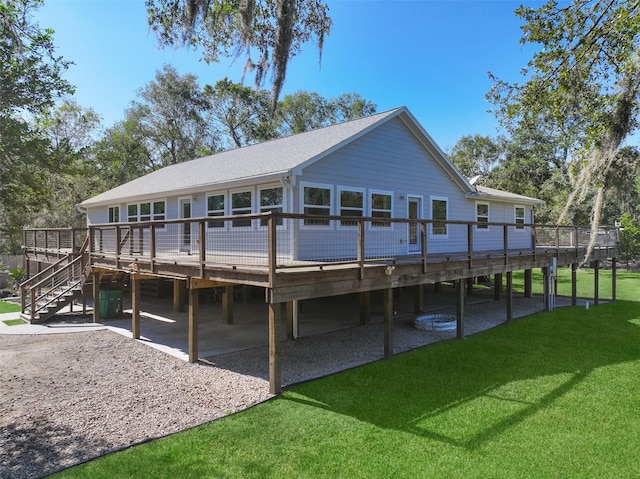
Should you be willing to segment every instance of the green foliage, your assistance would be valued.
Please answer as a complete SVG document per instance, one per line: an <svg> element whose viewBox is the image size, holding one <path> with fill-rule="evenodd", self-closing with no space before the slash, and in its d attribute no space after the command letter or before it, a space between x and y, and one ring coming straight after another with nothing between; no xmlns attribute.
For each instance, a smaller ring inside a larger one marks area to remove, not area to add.
<svg viewBox="0 0 640 479"><path fill-rule="evenodd" d="M140 101L133 102L131 109L127 113L127 119L136 122L142 136L146 141L147 148L151 156L152 168L158 168L191 160L216 150L216 136L206 121L204 116L208 108L208 103L198 83L196 76L191 74L180 75L174 67L166 64L162 69L156 72L155 79L144 86L138 93Z"/></svg>
<svg viewBox="0 0 640 479"><path fill-rule="evenodd" d="M524 21L522 43L530 43L538 47L523 72L524 82L510 84L493 77L494 85L487 96L496 106L495 112L503 124L512 131L537 125L542 126L550 138L564 149L575 164L572 177L572 191L566 200L563 215L569 214L573 204L592 198L591 221L594 229L599 226L609 190L614 186L613 178L619 176L620 164L616 159L625 140L637 127L638 99L640 92L640 58L637 41L640 31L640 6L636 0L599 0L587 2L575 0L569 5L560 5L554 0L550 0L537 9L523 6L515 11Z"/></svg>
<svg viewBox="0 0 640 479"><path fill-rule="evenodd" d="M271 112L271 97L265 90L256 90L238 83L234 83L226 78L217 82L214 86L206 85L203 92L209 103L209 115L222 132L232 140L229 146L234 147L240 147L257 142L271 139L276 137L277 133Z"/></svg>
<svg viewBox="0 0 640 479"><path fill-rule="evenodd" d="M288 61L300 51L303 44L315 36L321 54L325 36L329 34L331 23L328 13L328 6L321 0L206 0L146 0L149 24L157 34L161 44L176 46L187 45L201 51L206 62L219 62L221 57L231 58L246 57L245 71L254 70L256 90L260 87L269 72L273 72L272 95L272 111L275 109L285 77ZM258 58L255 62L251 55L257 52Z"/></svg>
<svg viewBox="0 0 640 479"><path fill-rule="evenodd" d="M629 301L589 308L566 308L521 319L459 341L446 341L288 389L280 397L224 419L119 452L59 473L55 478L160 477L206 478L221 477L274 478L315 477L383 478L440 477L454 478L519 477L635 477L640 446L637 440L640 417L637 397L640 392L640 305Z"/></svg>
<svg viewBox="0 0 640 479"><path fill-rule="evenodd" d="M620 247L622 258L627 260L640 258L640 225L637 220L632 217L629 213L625 213L621 218Z"/></svg>
<svg viewBox="0 0 640 479"><path fill-rule="evenodd" d="M305 132L314 129L370 115L376 112L377 106L357 93L346 93L334 98L325 98L315 92L300 90L284 97L278 105L277 118L280 123L279 128L281 136Z"/></svg>
<svg viewBox="0 0 640 479"><path fill-rule="evenodd" d="M19 289L20 284L21 284L28 279L27 271L23 268L16 268L11 270L9 274L9 283L11 288L15 290Z"/></svg>
<svg viewBox="0 0 640 479"><path fill-rule="evenodd" d="M450 156L455 165L462 173L465 177L470 178L477 176L487 178L493 169L504 154L505 143L505 139L501 137L493 139L491 137L478 135L466 135L461 138L452 149Z"/></svg>
<svg viewBox="0 0 640 479"><path fill-rule="evenodd" d="M5 252L15 253L20 240L19 231L31 212L41 209L47 204L46 183L50 174L65 167L64 159L54 154L51 148L49 139L40 127L29 123L27 119L44 112L52 106L57 98L73 92L73 87L61 76L70 63L55 55L52 30L40 28L33 20L32 11L40 6L40 0L3 0L0 5L0 94L0 249Z"/></svg>

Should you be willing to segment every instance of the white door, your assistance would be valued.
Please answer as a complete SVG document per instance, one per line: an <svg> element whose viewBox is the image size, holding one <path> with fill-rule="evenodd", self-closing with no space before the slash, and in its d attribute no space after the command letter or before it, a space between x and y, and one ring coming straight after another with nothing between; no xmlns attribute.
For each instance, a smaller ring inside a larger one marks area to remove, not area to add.
<svg viewBox="0 0 640 479"><path fill-rule="evenodd" d="M419 253L421 250L421 240L420 227L418 223L409 223L408 228L408 253ZM422 207L422 199L419 197L408 196L408 218L413 220L417 219L421 219Z"/></svg>
<svg viewBox="0 0 640 479"><path fill-rule="evenodd" d="M182 235L182 242L181 251L190 252L191 246L191 222L185 222L182 226L181 237ZM184 198L180 200L180 217L183 219L187 219L191 218L191 198Z"/></svg>

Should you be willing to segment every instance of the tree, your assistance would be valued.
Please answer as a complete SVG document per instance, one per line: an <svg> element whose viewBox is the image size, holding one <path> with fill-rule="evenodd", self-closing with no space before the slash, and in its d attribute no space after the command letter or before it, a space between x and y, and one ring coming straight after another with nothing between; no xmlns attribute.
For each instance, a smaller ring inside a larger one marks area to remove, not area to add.
<svg viewBox="0 0 640 479"><path fill-rule="evenodd" d="M514 128L540 122L546 125L559 137L563 138L575 166L572 192L567 200L565 214L575 201L582 201L590 186L595 185L596 189L592 210L592 232L596 233L601 219L610 172L616 168L615 158L624 141L637 128L638 100L640 93L640 51L638 45L640 30L640 6L636 0L574 0L570 5L560 6L556 0L550 0L538 9L521 6L515 13L524 19L522 43L532 43L540 46L523 72L526 78L523 84L510 84L494 78L495 84L487 96L497 107L496 113L507 127Z"/></svg>
<svg viewBox="0 0 640 479"><path fill-rule="evenodd" d="M78 210L75 205L87 198L99 192L102 181L95 167L94 156L94 148L96 137L101 125L101 117L93 110L82 107L74 101L67 100L58 106L37 116L36 121L44 135L48 138L50 146L50 154L58 159L56 163L64 166L57 170L49 172L42 187L46 195L45 203L48 208L41 208L29 218L31 226L44 227L83 227L87 224L85 215Z"/></svg>
<svg viewBox="0 0 640 479"><path fill-rule="evenodd" d="M303 44L315 36L321 56L325 36L329 34L331 24L327 5L321 0L146 0L149 24L156 33L161 44L175 46L189 45L195 49L201 48L205 62L218 62L221 57L246 57L245 71L255 71L255 86L258 91L269 71L273 72L272 91L272 111L275 109L285 78L288 61L299 52ZM257 62L251 57L255 51L258 56Z"/></svg>
<svg viewBox="0 0 640 479"><path fill-rule="evenodd" d="M140 101L134 101L126 114L128 120L138 124L144 137L147 137L147 147L151 155L152 167L157 168L190 160L210 153L216 150L216 136L206 121L205 114L210 106L197 81L197 77L191 74L180 75L171 65L165 65L162 70L156 72L155 80L148 83L139 92Z"/></svg>
<svg viewBox="0 0 640 479"><path fill-rule="evenodd" d="M628 213L625 213L621 219L621 224L620 247L622 258L626 260L627 264L627 269L629 269L629 260L636 259L640 256L640 226L636 220Z"/></svg>
<svg viewBox="0 0 640 479"><path fill-rule="evenodd" d="M468 178L479 176L483 178L487 178L493 168L504 153L505 139L500 137L493 139L487 136L475 135L466 135L461 138L452 149L450 156L457 168Z"/></svg>
<svg viewBox="0 0 640 479"><path fill-rule="evenodd" d="M264 90L257 91L238 83L234 83L226 78L217 82L214 86L206 85L204 89L204 93L209 102L209 114L214 123L232 140L232 144L236 147L241 147L249 144L274 138L277 134L272 117L270 108L271 102L270 95Z"/></svg>
<svg viewBox="0 0 640 479"><path fill-rule="evenodd" d="M286 95L279 103L276 116L281 123L280 128L282 136L299 133L372 114L376 112L377 105L365 99L358 93L346 93L334 98L326 98L315 92L300 90L292 94Z"/></svg>
<svg viewBox="0 0 640 479"><path fill-rule="evenodd" d="M61 76L70 64L60 57L56 57L52 30L43 30L33 21L32 12L42 3L37 0L1 0L0 5L0 232L0 250L14 253L19 245L19 234L25 218L30 212L37 209L42 201L44 192L42 188L48 173L59 169L58 159L50 154L49 141L38 128L28 122L29 118L51 107L57 98L73 92L73 87Z"/></svg>
<svg viewBox="0 0 640 479"><path fill-rule="evenodd" d="M95 146L95 164L99 177L103 183L100 189L104 191L115 187L137 178L148 172L152 164L151 154L147 146L147 140L136 116L131 116L115 124L106 130Z"/></svg>

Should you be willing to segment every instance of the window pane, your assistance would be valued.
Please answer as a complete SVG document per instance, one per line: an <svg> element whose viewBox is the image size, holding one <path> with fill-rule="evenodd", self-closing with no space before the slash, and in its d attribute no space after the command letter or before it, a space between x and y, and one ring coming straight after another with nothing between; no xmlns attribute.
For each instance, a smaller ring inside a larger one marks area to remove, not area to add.
<svg viewBox="0 0 640 479"><path fill-rule="evenodd" d="M224 195L216 195L212 196L207 197L207 207L209 211L215 211L224 210Z"/></svg>
<svg viewBox="0 0 640 479"><path fill-rule="evenodd" d="M372 193L372 209L378 209L391 210L391 195Z"/></svg>
<svg viewBox="0 0 640 479"><path fill-rule="evenodd" d="M137 205L128 205L128 216L131 217L137 217L137 212L138 210Z"/></svg>
<svg viewBox="0 0 640 479"><path fill-rule="evenodd" d="M330 190L325 188L305 187L304 190L304 204L307 205L330 206Z"/></svg>
<svg viewBox="0 0 640 479"><path fill-rule="evenodd" d="M140 206L140 212L141 216L144 215L146 216L151 214L151 204L149 203L141 203Z"/></svg>
<svg viewBox="0 0 640 479"><path fill-rule="evenodd" d="M283 192L281 186L276 188L272 188L264 189L260 191L260 206L264 206L281 205L283 202Z"/></svg>
<svg viewBox="0 0 640 479"><path fill-rule="evenodd" d="M447 220L447 200L437 200L433 199L432 202L432 220ZM447 235L447 225L444 223L433 223L432 230L434 235Z"/></svg>
<svg viewBox="0 0 640 479"><path fill-rule="evenodd" d="M363 208L363 192L346 191L342 191L340 201L342 207Z"/></svg>
<svg viewBox="0 0 640 479"><path fill-rule="evenodd" d="M251 209L251 191L235 193L232 194L232 208L235 209L241 208L245 209L247 208Z"/></svg>
<svg viewBox="0 0 640 479"><path fill-rule="evenodd" d="M485 204L478 204L477 207L477 215L480 216L488 216L489 212L489 206Z"/></svg>

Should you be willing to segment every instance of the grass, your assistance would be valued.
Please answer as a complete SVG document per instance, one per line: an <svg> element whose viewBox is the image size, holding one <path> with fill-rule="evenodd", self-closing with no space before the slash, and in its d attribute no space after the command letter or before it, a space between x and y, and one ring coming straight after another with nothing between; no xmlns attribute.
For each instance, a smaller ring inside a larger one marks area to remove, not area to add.
<svg viewBox="0 0 640 479"><path fill-rule="evenodd" d="M8 326L14 326L24 324L26 322L21 319L14 319L12 320L4 320L3 323Z"/></svg>
<svg viewBox="0 0 640 479"><path fill-rule="evenodd" d="M397 478L592 477L605 478L638 477L637 459L640 455L640 400L640 302L620 301L591 308L564 308L527 317L462 340L437 343L393 358L290 388L279 397L236 415L91 461L58 474L55 478L174 478ZM626 285L620 295L631 295Z"/></svg>
<svg viewBox="0 0 640 479"><path fill-rule="evenodd" d="M21 307L20 306L13 303L6 302L4 301L0 301L0 314L7 313L15 312L19 312L21 311Z"/></svg>
<svg viewBox="0 0 640 479"><path fill-rule="evenodd" d="M617 300L640 301L640 274L618 269L616 274L617 288ZM577 271L577 296L581 298L594 298L594 269L583 268ZM571 268L558 268L558 295L571 297ZM612 288L611 270L600 269L599 274L599 299L610 299ZM542 295L543 283L543 278L541 270L537 269L532 271L533 285L533 293ZM524 271L517 271L513 273L513 291L524 292Z"/></svg>

